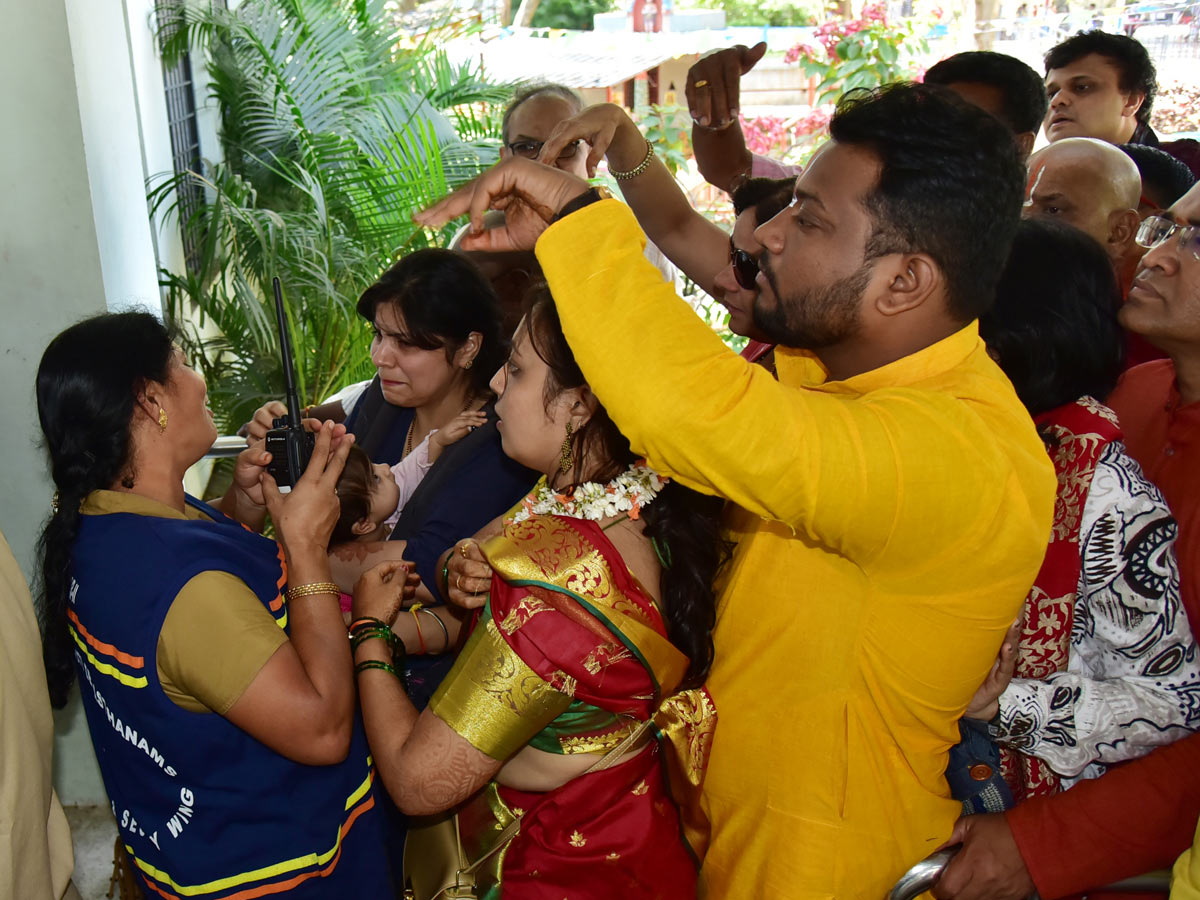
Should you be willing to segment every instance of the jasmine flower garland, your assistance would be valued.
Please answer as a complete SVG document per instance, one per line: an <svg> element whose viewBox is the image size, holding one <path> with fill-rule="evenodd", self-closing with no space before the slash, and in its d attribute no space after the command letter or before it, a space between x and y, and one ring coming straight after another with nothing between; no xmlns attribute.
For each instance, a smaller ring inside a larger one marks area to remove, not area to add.
<svg viewBox="0 0 1200 900"><path fill-rule="evenodd" d="M553 489L543 477L522 502L522 507L508 522L521 522L535 515L558 515L596 521L626 513L634 520L638 519L642 508L654 500L668 480L640 461L608 483L584 482L560 492Z"/></svg>

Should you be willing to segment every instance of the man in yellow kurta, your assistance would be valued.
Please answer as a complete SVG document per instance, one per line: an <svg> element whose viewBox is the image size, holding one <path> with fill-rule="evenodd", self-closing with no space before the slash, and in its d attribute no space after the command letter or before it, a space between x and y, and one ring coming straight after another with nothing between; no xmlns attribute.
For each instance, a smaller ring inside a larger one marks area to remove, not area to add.
<svg viewBox="0 0 1200 900"><path fill-rule="evenodd" d="M778 380L730 352L640 257L640 232L628 209L543 166L504 164L426 214L429 222L471 209L473 220L498 199L507 207L509 244L536 245L569 341L594 393L652 467L690 486L731 499L730 531L738 546L720 587L710 688L720 715L703 796L713 833L701 880L707 898L881 898L901 873L948 838L959 811L942 777L960 715L986 673L1040 566L1048 537L1055 491L1053 470L1028 415L978 337L975 318L989 303L1019 215L1022 175L1011 136L989 116L922 87L902 84L840 107L827 143L797 182L793 204L756 233L763 246L755 324L777 340Z"/></svg>

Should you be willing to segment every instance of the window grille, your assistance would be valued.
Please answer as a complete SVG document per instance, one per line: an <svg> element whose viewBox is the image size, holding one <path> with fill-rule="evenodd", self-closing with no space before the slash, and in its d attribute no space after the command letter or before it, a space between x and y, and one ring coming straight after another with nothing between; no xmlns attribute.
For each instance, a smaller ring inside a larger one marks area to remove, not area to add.
<svg viewBox="0 0 1200 900"><path fill-rule="evenodd" d="M163 76L174 171L178 177L187 172L202 174L202 168L192 65L189 52L185 52L175 62L163 64ZM203 189L197 181L181 179L177 190L178 212L186 264L191 272L199 268L199 242L194 231L185 226L202 204L204 199ZM160 41L165 41L172 36L175 22L184 0L160 0L157 6ZM214 7L227 8L227 0L212 0Z"/></svg>

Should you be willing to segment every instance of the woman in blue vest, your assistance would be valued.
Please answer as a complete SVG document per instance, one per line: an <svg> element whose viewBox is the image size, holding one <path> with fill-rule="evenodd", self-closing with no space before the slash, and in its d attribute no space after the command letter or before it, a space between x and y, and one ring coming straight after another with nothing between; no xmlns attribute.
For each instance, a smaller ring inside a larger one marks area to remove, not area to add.
<svg viewBox="0 0 1200 900"><path fill-rule="evenodd" d="M350 652L324 550L339 509L334 488L350 443L331 423L321 428L307 472L284 499L264 467L270 456L258 446L241 454L229 492L213 507L184 494L184 472L204 455L216 436L203 378L191 368L161 323L150 314L132 312L87 319L56 336L44 353L37 376L38 409L56 487L55 508L41 538L43 645L52 701L61 708L77 672L92 739L123 843L150 897L264 898L393 897L375 791L375 773L356 713ZM395 593L385 568L363 579L362 590ZM281 544L258 535L269 507Z"/></svg>

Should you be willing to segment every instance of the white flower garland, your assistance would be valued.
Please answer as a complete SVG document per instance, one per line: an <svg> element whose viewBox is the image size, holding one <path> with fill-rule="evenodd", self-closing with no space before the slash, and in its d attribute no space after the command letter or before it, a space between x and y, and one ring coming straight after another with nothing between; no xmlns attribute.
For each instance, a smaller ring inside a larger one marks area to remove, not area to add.
<svg viewBox="0 0 1200 900"><path fill-rule="evenodd" d="M596 482L584 482L565 492L554 491L543 477L522 502L522 507L508 521L513 522L525 521L533 515L558 515L595 521L627 513L631 519L638 519L641 509L653 501L668 480L639 461L608 484Z"/></svg>

